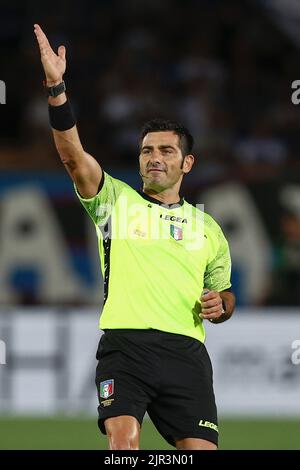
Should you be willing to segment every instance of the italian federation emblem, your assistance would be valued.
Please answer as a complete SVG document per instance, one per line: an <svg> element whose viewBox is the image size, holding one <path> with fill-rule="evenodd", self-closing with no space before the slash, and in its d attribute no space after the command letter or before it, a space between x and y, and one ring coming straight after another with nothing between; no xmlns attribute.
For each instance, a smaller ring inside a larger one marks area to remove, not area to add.
<svg viewBox="0 0 300 470"><path fill-rule="evenodd" d="M182 228L171 224L170 227L170 233L173 238L178 241L183 239Z"/></svg>
<svg viewBox="0 0 300 470"><path fill-rule="evenodd" d="M105 399L113 395L114 391L114 379L110 379L100 383L100 397Z"/></svg>

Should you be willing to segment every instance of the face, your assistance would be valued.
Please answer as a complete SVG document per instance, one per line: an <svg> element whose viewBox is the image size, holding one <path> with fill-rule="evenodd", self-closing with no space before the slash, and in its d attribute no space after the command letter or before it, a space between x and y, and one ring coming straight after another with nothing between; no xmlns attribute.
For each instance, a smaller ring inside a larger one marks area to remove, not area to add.
<svg viewBox="0 0 300 470"><path fill-rule="evenodd" d="M184 162L180 145L180 140L178 135L171 131L164 131L162 132L151 132L146 135L142 142L140 155L139 159L140 163L140 171L144 183L144 187L158 191L162 191L172 187L181 182L184 173L188 173L191 169L193 157L190 155L185 157Z"/></svg>

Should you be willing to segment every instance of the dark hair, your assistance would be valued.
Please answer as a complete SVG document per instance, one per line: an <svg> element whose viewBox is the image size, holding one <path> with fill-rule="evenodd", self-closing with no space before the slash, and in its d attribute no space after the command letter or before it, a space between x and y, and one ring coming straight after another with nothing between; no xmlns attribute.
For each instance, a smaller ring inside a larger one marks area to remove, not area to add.
<svg viewBox="0 0 300 470"><path fill-rule="evenodd" d="M147 121L143 126L140 135L140 145L143 139L147 134L151 132L172 131L179 136L180 146L183 156L191 153L194 144L194 140L188 129L183 126L178 122L164 119L157 118Z"/></svg>

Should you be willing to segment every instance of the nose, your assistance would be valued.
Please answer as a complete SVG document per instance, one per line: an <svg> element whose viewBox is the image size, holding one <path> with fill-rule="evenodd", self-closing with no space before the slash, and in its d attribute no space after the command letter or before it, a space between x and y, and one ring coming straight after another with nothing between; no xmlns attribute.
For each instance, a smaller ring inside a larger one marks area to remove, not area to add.
<svg viewBox="0 0 300 470"><path fill-rule="evenodd" d="M162 156L159 150L154 150L151 155L151 157L149 163L154 164L152 163L160 164L162 161Z"/></svg>

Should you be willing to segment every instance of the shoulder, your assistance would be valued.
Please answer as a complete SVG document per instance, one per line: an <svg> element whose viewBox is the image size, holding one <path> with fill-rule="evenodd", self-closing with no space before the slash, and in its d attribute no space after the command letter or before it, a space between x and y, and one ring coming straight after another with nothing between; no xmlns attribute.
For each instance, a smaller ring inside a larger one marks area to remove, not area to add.
<svg viewBox="0 0 300 470"><path fill-rule="evenodd" d="M204 213L204 224L206 228L216 234L217 234L221 231L222 231L221 227L217 221L209 214L205 212Z"/></svg>
<svg viewBox="0 0 300 470"><path fill-rule="evenodd" d="M193 217L199 219L203 221L204 230L209 232L217 234L222 231L221 227L217 221L209 214L203 210L203 205L199 204L200 205L193 205L185 201L186 208L193 214Z"/></svg>
<svg viewBox="0 0 300 470"><path fill-rule="evenodd" d="M102 181L102 185L100 186L108 185L119 186L119 187L133 190L133 189L130 185L123 181L115 177L114 177L105 171L103 169Z"/></svg>

